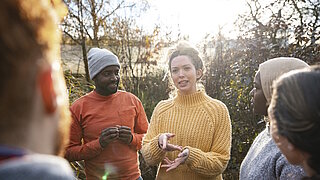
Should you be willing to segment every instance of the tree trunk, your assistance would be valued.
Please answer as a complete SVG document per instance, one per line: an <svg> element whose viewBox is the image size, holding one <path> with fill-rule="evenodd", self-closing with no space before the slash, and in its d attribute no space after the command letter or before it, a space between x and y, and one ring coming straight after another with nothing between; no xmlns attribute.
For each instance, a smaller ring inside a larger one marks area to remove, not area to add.
<svg viewBox="0 0 320 180"><path fill-rule="evenodd" d="M82 6L83 6L82 2L80 3L79 4L80 14L79 14L81 18L80 25L81 42L81 46L83 55L83 60L85 68L85 75L87 82L90 82L90 78L88 68L88 62L86 48L86 40L84 32L83 15L83 10Z"/></svg>
<svg viewBox="0 0 320 180"><path fill-rule="evenodd" d="M88 68L88 62L86 48L85 38L84 37L81 44L83 55L83 60L85 68L85 75L87 82L90 82L90 78Z"/></svg>

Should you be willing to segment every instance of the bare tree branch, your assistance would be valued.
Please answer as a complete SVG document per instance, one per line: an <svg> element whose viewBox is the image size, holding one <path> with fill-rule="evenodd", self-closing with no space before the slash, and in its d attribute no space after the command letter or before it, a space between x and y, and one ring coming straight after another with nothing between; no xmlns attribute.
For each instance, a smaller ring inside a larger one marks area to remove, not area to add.
<svg viewBox="0 0 320 180"><path fill-rule="evenodd" d="M74 39L76 38L72 35L68 33L70 32L68 32L64 30L62 31L75 42L80 45L81 43L82 42L77 39Z"/></svg>
<svg viewBox="0 0 320 180"><path fill-rule="evenodd" d="M256 11L254 14L253 9L250 3L248 1L247 4L248 5L250 9L250 13L255 22L259 24L258 25L264 28L266 26L261 22L259 21L257 17L258 11L261 7L257 7L257 5L255 1Z"/></svg>

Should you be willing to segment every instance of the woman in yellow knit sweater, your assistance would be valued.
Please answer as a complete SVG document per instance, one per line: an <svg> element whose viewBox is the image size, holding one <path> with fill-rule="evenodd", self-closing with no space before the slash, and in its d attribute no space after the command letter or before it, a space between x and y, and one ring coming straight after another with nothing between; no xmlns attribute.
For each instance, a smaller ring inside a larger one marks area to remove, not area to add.
<svg viewBox="0 0 320 180"><path fill-rule="evenodd" d="M199 56L199 52L194 48L185 42L181 42L169 53L169 69L171 77L177 92L174 98L159 102L155 108L153 113L148 131L143 141L143 145L141 151L145 160L148 165L160 165L157 174L157 179L173 180L191 180L222 179L222 173L225 169L230 158L231 138L231 123L227 107L220 101L209 97L202 88L197 88L197 83L201 78L203 74L204 68L202 60Z"/></svg>

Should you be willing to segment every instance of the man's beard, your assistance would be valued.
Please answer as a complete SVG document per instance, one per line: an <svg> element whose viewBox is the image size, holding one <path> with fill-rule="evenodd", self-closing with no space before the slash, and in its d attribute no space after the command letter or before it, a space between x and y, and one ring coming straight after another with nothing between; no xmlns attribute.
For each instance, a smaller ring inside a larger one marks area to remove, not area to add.
<svg viewBox="0 0 320 180"><path fill-rule="evenodd" d="M105 90L106 94L110 95L116 93L118 89L119 83L119 81L116 82L117 84L115 88L110 88L109 86L105 87L104 92Z"/></svg>

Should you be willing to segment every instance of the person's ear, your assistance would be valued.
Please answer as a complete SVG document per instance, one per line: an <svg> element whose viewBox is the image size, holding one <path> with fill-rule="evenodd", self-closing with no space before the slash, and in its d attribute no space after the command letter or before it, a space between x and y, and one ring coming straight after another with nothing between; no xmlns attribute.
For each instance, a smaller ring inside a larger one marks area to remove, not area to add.
<svg viewBox="0 0 320 180"><path fill-rule="evenodd" d="M41 95L46 113L51 114L55 112L57 108L56 95L55 91L54 90L52 76L52 69L50 68L47 69L42 71L38 74L38 81L37 83L40 90Z"/></svg>
<svg viewBox="0 0 320 180"><path fill-rule="evenodd" d="M200 80L203 75L203 73L202 69L198 69L197 71L196 69L196 79L199 80Z"/></svg>

